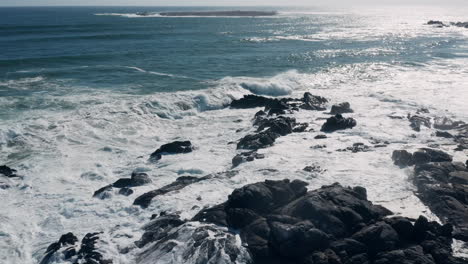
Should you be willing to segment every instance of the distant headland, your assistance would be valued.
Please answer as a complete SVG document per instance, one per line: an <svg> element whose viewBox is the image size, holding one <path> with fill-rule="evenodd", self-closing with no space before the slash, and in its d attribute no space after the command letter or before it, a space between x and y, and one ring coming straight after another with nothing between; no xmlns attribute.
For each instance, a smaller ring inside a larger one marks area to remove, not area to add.
<svg viewBox="0 0 468 264"><path fill-rule="evenodd" d="M258 16L273 16L279 14L275 11L205 11L201 12L164 12L159 14L162 16L247 16L251 17Z"/></svg>

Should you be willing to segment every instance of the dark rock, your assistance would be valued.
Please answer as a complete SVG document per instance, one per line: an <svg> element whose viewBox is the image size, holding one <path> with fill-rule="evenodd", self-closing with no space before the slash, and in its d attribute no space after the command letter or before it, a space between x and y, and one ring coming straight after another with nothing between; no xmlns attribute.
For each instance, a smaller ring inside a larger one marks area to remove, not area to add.
<svg viewBox="0 0 468 264"><path fill-rule="evenodd" d="M355 127L356 125L356 121L352 118L345 118L340 114L338 114L334 116L327 119L326 123L324 123L321 129L321 131L326 132L332 132L338 130L346 129Z"/></svg>
<svg viewBox="0 0 468 264"><path fill-rule="evenodd" d="M149 223L144 226L143 229L145 231L140 240L136 241L135 243L137 247L141 248L149 243L157 241L167 236L172 229L181 225L185 223L185 221L181 220L178 215L165 215L156 218Z"/></svg>
<svg viewBox="0 0 468 264"><path fill-rule="evenodd" d="M106 199L111 197L112 196L111 192L113 188L112 185L108 185L101 188L94 192L93 197L95 197L101 199Z"/></svg>
<svg viewBox="0 0 468 264"><path fill-rule="evenodd" d="M370 151L370 147L366 145L363 143L354 143L353 146L349 147L345 148L347 149L341 149L337 151L351 151L353 153L362 152L366 152Z"/></svg>
<svg viewBox="0 0 468 264"><path fill-rule="evenodd" d="M112 186L116 188L135 187L136 187L148 184L152 182L148 175L145 173L139 173L133 172L131 176L131 178L122 178L116 181Z"/></svg>
<svg viewBox="0 0 468 264"><path fill-rule="evenodd" d="M132 189L128 188L123 188L119 190L119 194L126 196L131 196L129 195L133 194L134 191Z"/></svg>
<svg viewBox="0 0 468 264"><path fill-rule="evenodd" d="M255 150L273 145L275 141L280 135L272 132L270 131L267 131L263 132L259 132L261 133L247 135L240 140L237 145L237 149L248 149Z"/></svg>
<svg viewBox="0 0 468 264"><path fill-rule="evenodd" d="M245 162L248 162L253 161L256 159L261 159L265 158L264 154L260 154L255 151L247 151L249 152L244 152L236 155L232 160L232 162L233 168Z"/></svg>
<svg viewBox="0 0 468 264"><path fill-rule="evenodd" d="M111 264L114 262L112 260L106 259L104 257L100 252L96 245L96 244L99 239L99 233L89 233L84 236L79 247L79 251L77 251L77 247L74 246L78 240L72 233L67 233L61 237L59 241L51 244L47 249L46 254L42 260L41 260L40 264L44 264L55 263L55 259L62 259L62 258L70 264L72 260L74 264L78 263L91 264Z"/></svg>
<svg viewBox="0 0 468 264"><path fill-rule="evenodd" d="M337 104L332 106L330 113L331 114L333 115L347 113L351 113L355 112L351 109L349 102L342 102L344 103Z"/></svg>
<svg viewBox="0 0 468 264"><path fill-rule="evenodd" d="M280 101L277 99L269 98L261 96L253 95L244 95L244 97L240 99L234 100L231 102L230 107L233 108L237 108L244 109L249 108L264 107L271 106L278 103Z"/></svg>
<svg viewBox="0 0 468 264"><path fill-rule="evenodd" d="M0 166L0 174L2 174L7 177L11 178L12 177L19 177L16 174L17 171L15 169L11 169L11 168L5 165L1 165L3 166Z"/></svg>
<svg viewBox="0 0 468 264"><path fill-rule="evenodd" d="M326 135L322 134L315 136L314 139L325 139L328 137Z"/></svg>
<svg viewBox="0 0 468 264"><path fill-rule="evenodd" d="M402 167L410 166L414 164L413 157L413 155L405 150L395 150L392 155L392 160L393 160L395 165Z"/></svg>
<svg viewBox="0 0 468 264"><path fill-rule="evenodd" d="M328 101L326 98L319 96L312 95L311 93L307 92L305 92L302 100L303 102L304 103L300 105L299 108L307 110L312 110L321 111L326 110L326 103L328 103Z"/></svg>
<svg viewBox="0 0 468 264"><path fill-rule="evenodd" d="M465 124L464 122L458 121L453 121L452 119L445 117L438 117L434 119L434 128L442 130L448 130L457 128L460 126Z"/></svg>
<svg viewBox="0 0 468 264"><path fill-rule="evenodd" d="M428 128L431 128L431 123L430 118L420 116L416 115L412 115L414 116L409 116L408 119L409 119L411 128L415 131L419 132L421 130L421 126L424 126Z"/></svg>
<svg viewBox="0 0 468 264"><path fill-rule="evenodd" d="M418 195L423 202L440 218L442 222L453 225L455 238L468 242L468 188L466 184L468 173L468 169L462 164L447 162L438 162L436 163L428 163L415 166L413 180L418 190Z"/></svg>
<svg viewBox="0 0 468 264"><path fill-rule="evenodd" d="M379 252L393 250L396 248L399 241L399 237L397 232L389 225L380 221L379 223L374 224L366 227L361 230L353 235L352 238L366 245L368 250L367 250L370 255L374 255Z"/></svg>
<svg viewBox="0 0 468 264"><path fill-rule="evenodd" d="M151 154L150 159L153 160L158 160L160 159L162 155L170 154L174 154L187 153L192 152L193 148L193 147L190 141L175 141L170 143L162 145L161 147Z"/></svg>
<svg viewBox="0 0 468 264"><path fill-rule="evenodd" d="M448 132L444 131L436 131L436 136L438 137L449 138L453 138L453 135Z"/></svg>
<svg viewBox="0 0 468 264"><path fill-rule="evenodd" d="M153 198L160 195L166 194L166 193L182 189L191 184L211 178L213 176L210 175L199 178L190 176L182 176L176 179L176 181L170 184L163 187L146 193L136 198L133 204L141 206L143 208L147 208L150 204Z"/></svg>
<svg viewBox="0 0 468 264"><path fill-rule="evenodd" d="M308 123L301 123L297 124L293 129L292 132L298 133L302 132L306 132L305 131L309 125Z"/></svg>
<svg viewBox="0 0 468 264"><path fill-rule="evenodd" d="M442 21L432 20L431 20L427 22L427 25L434 25L440 27L444 27L448 25L445 25Z"/></svg>

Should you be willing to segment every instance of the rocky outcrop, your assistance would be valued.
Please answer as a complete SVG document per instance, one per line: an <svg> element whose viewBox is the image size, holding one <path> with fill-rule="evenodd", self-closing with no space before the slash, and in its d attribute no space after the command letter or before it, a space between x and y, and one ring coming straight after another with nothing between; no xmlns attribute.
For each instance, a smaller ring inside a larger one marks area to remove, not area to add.
<svg viewBox="0 0 468 264"><path fill-rule="evenodd" d="M227 171L225 172L210 174L202 177L184 176L179 177L172 183L155 190L146 193L136 198L133 204L141 206L143 208L147 208L151 203L152 199L160 195L166 194L170 192L181 190L187 186L198 182L203 181L214 178L223 177L230 178L234 176L239 172L236 171Z"/></svg>
<svg viewBox="0 0 468 264"><path fill-rule="evenodd" d="M321 131L326 132L334 132L334 131L346 129L355 127L357 123L356 122L353 118L345 118L340 114L335 115L335 116L328 118L321 128Z"/></svg>
<svg viewBox="0 0 468 264"><path fill-rule="evenodd" d="M427 22L427 25L432 25L440 28L445 27L453 26L465 28L468 28L468 22L449 22L448 24L444 23L441 21L433 20L431 20Z"/></svg>
<svg viewBox="0 0 468 264"><path fill-rule="evenodd" d="M412 154L404 150L395 150L392 155L392 159L395 165L402 167L417 165L423 164L431 162L446 162L444 161L452 162L452 156L442 151L429 148L422 148Z"/></svg>
<svg viewBox="0 0 468 264"><path fill-rule="evenodd" d="M410 121L410 125L413 130L419 132L421 131L421 127L423 126L429 128L431 128L431 120L430 118L419 115L408 115L408 120Z"/></svg>
<svg viewBox="0 0 468 264"><path fill-rule="evenodd" d="M286 110L292 111L294 110L296 111L300 109L309 110L317 110L321 111L326 109L327 99L323 97L314 95L308 92L305 92L302 98L283 98L279 99L261 96L253 95L244 95L244 97L236 100L233 100L230 105L231 108L239 108L244 109L248 108L265 107L266 112L270 115L275 114L284 114Z"/></svg>
<svg viewBox="0 0 468 264"><path fill-rule="evenodd" d="M187 153L192 152L193 148L193 147L190 141L175 141L170 143L162 145L162 146L150 155L150 160L155 161L161 159L162 155L172 154L176 154Z"/></svg>
<svg viewBox="0 0 468 264"><path fill-rule="evenodd" d="M307 191L305 182L294 180L268 181L247 185L234 191L225 203L203 210L191 220L227 226L240 231L242 242L248 249L255 263L316 263L343 264L362 263L389 264L394 263L423 264L464 263L451 255L451 225L442 226L421 216L415 223L411 219L400 217L384 218L392 212L368 201L366 191L363 187L345 188L337 184L326 186L314 191Z"/></svg>
<svg viewBox="0 0 468 264"><path fill-rule="evenodd" d="M296 122L295 118L288 117L282 116L277 116L269 118L263 117L257 117L255 124L258 126L256 134L251 134L247 135L240 140L237 145L237 149L246 149L255 150L266 147L271 146L278 137L286 135L292 133L295 126L296 126Z"/></svg>
<svg viewBox="0 0 468 264"><path fill-rule="evenodd" d="M413 181L417 187L418 195L425 204L445 223L451 223L454 227L454 237L461 240L468 241L468 170L465 164L460 163L442 162L415 165Z"/></svg>
<svg viewBox="0 0 468 264"><path fill-rule="evenodd" d="M122 178L118 180L112 184L105 186L96 191L93 195L93 197L104 199L112 197L112 192L113 188L118 188L120 194L127 196L132 194L134 191L128 188L142 186L148 184L152 182L148 175L145 173L132 172L131 178Z"/></svg>
<svg viewBox="0 0 468 264"><path fill-rule="evenodd" d="M100 233L87 233L82 240L80 245L77 245L78 239L73 233L68 233L61 236L58 242L52 243L47 249L45 255L39 264L66 263L71 263L76 264L80 263L89 264L112 264L113 261L104 257L99 251L97 245Z"/></svg>

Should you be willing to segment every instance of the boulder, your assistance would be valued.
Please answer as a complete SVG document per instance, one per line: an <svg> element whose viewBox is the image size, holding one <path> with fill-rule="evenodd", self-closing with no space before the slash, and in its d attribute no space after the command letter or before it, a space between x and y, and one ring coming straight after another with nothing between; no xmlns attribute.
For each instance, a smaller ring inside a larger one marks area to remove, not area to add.
<svg viewBox="0 0 468 264"><path fill-rule="evenodd" d="M187 153L192 152L193 148L193 147L190 141L175 141L170 143L162 145L162 146L150 155L150 160L157 160L161 159L162 155L170 154L174 154Z"/></svg>
<svg viewBox="0 0 468 264"><path fill-rule="evenodd" d="M279 102L279 100L277 99L254 95L244 95L243 98L237 99L232 101L230 105L231 108L245 109L249 108L264 107L270 107Z"/></svg>
<svg viewBox="0 0 468 264"><path fill-rule="evenodd" d="M353 113L354 111L351 109L350 104L349 102L342 102L344 103L337 104L332 106L330 113L330 114L334 115L339 114L349 113Z"/></svg>
<svg viewBox="0 0 468 264"><path fill-rule="evenodd" d="M323 125L321 129L321 131L326 132L333 132L337 130L341 130L355 127L356 125L356 121L352 118L345 118L340 114L338 114L334 116L327 119L327 120Z"/></svg>

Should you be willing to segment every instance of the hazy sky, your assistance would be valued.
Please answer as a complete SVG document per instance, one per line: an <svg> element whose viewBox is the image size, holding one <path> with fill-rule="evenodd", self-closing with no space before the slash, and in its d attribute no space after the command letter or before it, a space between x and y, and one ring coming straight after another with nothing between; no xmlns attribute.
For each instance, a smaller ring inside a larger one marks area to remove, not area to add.
<svg viewBox="0 0 468 264"><path fill-rule="evenodd" d="M270 6L287 5L314 6L331 5L336 6L362 4L370 5L383 4L399 4L422 5L448 5L446 4L468 6L468 0L285 0L271 0L267 1L263 0L201 0L197 1L183 0L0 0L0 6L32 6L53 5L57 5L61 6L66 5L116 5L147 6L151 5L156 6L174 6L178 5L193 6L197 5L208 6L256 6L265 5Z"/></svg>

